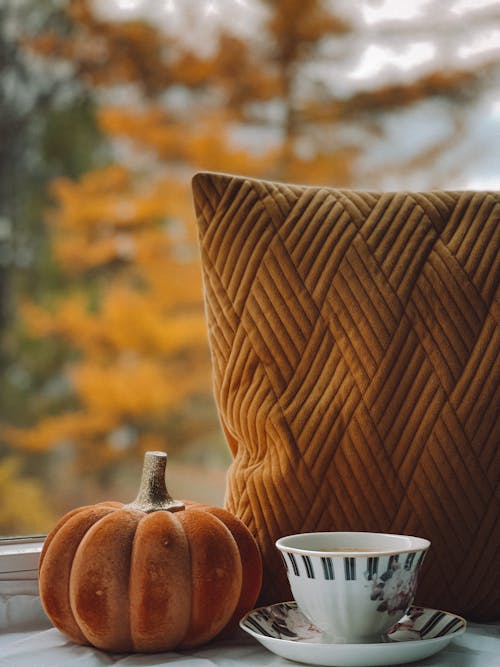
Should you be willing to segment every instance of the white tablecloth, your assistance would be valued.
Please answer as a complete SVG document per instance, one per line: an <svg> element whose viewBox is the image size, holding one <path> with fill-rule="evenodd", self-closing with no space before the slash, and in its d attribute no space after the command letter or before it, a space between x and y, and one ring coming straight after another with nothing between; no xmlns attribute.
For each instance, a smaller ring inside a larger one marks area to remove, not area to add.
<svg viewBox="0 0 500 667"><path fill-rule="evenodd" d="M256 641L242 633L241 637L230 641L217 642L193 651L130 655L110 654L97 650L72 644L56 629L52 628L41 610L38 597L32 595L0 596L0 667L98 667L112 665L127 667L178 665L184 667L293 667L294 663L270 653ZM457 638L441 652L427 659L412 663L416 667L500 667L500 625L486 625L470 624L465 634Z"/></svg>

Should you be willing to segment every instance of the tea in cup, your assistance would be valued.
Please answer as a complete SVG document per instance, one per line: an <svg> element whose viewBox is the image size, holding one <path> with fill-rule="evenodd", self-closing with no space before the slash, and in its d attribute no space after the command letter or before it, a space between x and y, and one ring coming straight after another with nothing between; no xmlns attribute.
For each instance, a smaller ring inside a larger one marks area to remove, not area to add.
<svg viewBox="0 0 500 667"><path fill-rule="evenodd" d="M402 617L413 601L417 585L417 579L425 554L431 543L426 539L412 536L364 532L319 532L291 535L280 538L275 544L282 554L293 596L304 615L335 642L350 643L366 643L380 640L381 635Z"/></svg>

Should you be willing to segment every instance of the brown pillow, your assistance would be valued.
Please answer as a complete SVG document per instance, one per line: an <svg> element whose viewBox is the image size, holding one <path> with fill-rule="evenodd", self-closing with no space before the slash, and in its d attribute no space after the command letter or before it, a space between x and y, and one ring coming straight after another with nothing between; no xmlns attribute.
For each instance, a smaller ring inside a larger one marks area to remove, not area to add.
<svg viewBox="0 0 500 667"><path fill-rule="evenodd" d="M463 614L473 621L500 618L498 477L499 473L499 313L498 304L500 217L499 192L375 193L283 184L203 172L193 178L194 201L198 218L215 391L221 422L234 457L228 476L227 507L247 524L261 546L266 570L261 603L291 599L285 573L274 543L280 536L297 532L333 530L380 531L418 535L432 540L417 596L418 603Z"/></svg>

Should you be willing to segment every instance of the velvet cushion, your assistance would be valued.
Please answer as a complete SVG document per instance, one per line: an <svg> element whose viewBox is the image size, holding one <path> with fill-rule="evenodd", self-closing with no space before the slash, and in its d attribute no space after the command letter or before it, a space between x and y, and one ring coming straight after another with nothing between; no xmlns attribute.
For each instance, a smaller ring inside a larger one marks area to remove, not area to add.
<svg viewBox="0 0 500 667"><path fill-rule="evenodd" d="M222 425L234 458L228 477L227 507L247 524L262 549L265 570L262 603L291 599L285 572L273 542L282 535L308 531L353 530L407 533L432 540L416 598L419 603L464 614L470 619L485 620L500 618L499 545L499 363L498 297L500 226L499 192L375 193L283 184L202 172L193 178L194 201L198 220L215 393Z"/></svg>

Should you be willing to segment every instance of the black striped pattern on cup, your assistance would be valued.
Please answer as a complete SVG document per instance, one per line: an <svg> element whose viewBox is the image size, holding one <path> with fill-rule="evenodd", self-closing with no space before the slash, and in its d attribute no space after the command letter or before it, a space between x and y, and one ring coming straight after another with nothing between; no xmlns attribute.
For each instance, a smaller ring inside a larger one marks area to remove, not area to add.
<svg viewBox="0 0 500 667"><path fill-rule="evenodd" d="M304 577L310 579L321 579L329 581L340 579L347 581L355 581L361 578L371 581L378 579L384 581L389 578L396 567L400 567L407 571L416 570L421 566L426 550L388 556L360 557L327 557L301 555L288 552L281 553L287 572L297 577Z"/></svg>

